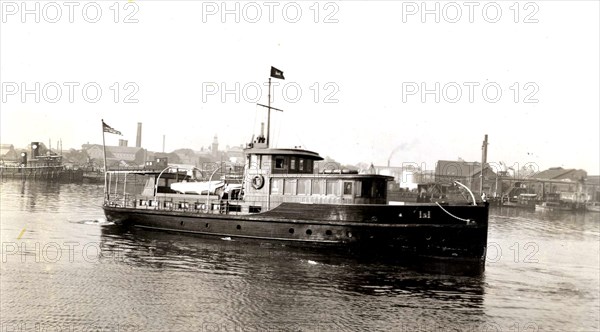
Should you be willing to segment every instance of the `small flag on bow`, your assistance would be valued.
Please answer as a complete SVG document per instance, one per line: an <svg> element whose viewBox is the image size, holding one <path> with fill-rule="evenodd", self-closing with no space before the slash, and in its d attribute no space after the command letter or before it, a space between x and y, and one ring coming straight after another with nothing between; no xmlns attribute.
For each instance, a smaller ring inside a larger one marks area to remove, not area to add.
<svg viewBox="0 0 600 332"><path fill-rule="evenodd" d="M103 129L104 132L120 135L122 135L122 133L120 131L116 130L108 125L102 121Z"/></svg>
<svg viewBox="0 0 600 332"><path fill-rule="evenodd" d="M280 70L274 67L271 67L271 72L270 76L274 78L276 78L284 80L283 72Z"/></svg>

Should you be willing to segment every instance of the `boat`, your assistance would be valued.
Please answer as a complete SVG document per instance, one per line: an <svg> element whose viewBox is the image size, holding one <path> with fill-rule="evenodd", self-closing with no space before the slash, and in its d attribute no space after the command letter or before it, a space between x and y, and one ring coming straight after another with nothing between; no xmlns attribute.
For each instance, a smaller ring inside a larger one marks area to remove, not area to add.
<svg viewBox="0 0 600 332"><path fill-rule="evenodd" d="M590 203L586 204L586 211L593 212L600 212L600 202L588 202Z"/></svg>
<svg viewBox="0 0 600 332"><path fill-rule="evenodd" d="M570 206L564 205L558 202L553 202L549 201L551 202L541 202L535 205L535 210L538 211L549 211L551 212L556 211L573 211L573 208Z"/></svg>
<svg viewBox="0 0 600 332"><path fill-rule="evenodd" d="M523 208L528 209L535 209L537 198L537 194L522 193L517 196L510 197L501 201L501 207Z"/></svg>
<svg viewBox="0 0 600 332"><path fill-rule="evenodd" d="M559 211L573 211L574 209L572 204L568 202L561 200L561 193L546 193L543 201L536 203L535 208L536 211L546 211L550 212Z"/></svg>
<svg viewBox="0 0 600 332"><path fill-rule="evenodd" d="M39 180L69 182L80 182L83 178L83 171L78 169L72 169L68 168L64 165L62 156L46 148L39 142L31 142L30 146L31 150L29 155L27 152L21 152L17 160L9 161L0 160L0 179L19 179L23 181L30 180Z"/></svg>
<svg viewBox="0 0 600 332"><path fill-rule="evenodd" d="M170 173L169 166L161 171L131 171L134 176L144 175L147 181L142 193L131 193L124 189L123 180L106 182L110 184L116 182L118 189L106 188L103 208L106 219L119 225L162 231L179 232L235 241L256 241L277 243L290 246L330 248L395 257L412 256L483 262L486 254L489 204L479 199L463 184L455 182L456 186L469 193L469 201L449 202L440 201L424 203L409 202L391 205L387 203L387 185L394 177L375 174L360 174L355 171L319 169L318 162L324 160L317 152L300 148L275 148L269 146L269 126L267 121L267 135L262 132L245 147L244 177L241 186L228 194L224 192L215 195L209 187L191 195L173 190L164 190L170 185L163 176ZM110 178L124 175L109 171L106 175Z"/></svg>

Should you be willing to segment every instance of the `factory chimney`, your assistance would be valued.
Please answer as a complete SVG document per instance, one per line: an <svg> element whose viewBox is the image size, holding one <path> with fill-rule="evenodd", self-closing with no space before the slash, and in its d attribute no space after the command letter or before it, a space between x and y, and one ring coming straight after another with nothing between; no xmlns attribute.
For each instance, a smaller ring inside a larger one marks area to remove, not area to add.
<svg viewBox="0 0 600 332"><path fill-rule="evenodd" d="M142 129L142 124L143 123L139 122L137 124L137 130L136 143L136 147L140 148L141 147Z"/></svg>

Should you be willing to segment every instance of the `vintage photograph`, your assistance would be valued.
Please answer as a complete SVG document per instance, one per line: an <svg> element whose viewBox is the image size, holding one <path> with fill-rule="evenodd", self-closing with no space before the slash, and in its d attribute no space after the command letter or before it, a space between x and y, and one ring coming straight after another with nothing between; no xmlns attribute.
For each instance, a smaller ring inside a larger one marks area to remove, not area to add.
<svg viewBox="0 0 600 332"><path fill-rule="evenodd" d="M259 331L453 331L478 332L600 331L600 1L344 1L50 0L0 0L0 332Z"/></svg>

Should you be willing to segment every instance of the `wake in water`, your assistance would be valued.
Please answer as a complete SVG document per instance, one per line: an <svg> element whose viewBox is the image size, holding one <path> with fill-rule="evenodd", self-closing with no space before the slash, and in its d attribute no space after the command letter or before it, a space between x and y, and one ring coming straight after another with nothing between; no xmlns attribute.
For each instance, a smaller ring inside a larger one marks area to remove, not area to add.
<svg viewBox="0 0 600 332"><path fill-rule="evenodd" d="M107 221L105 218L99 217L101 218L93 219L88 219L72 221L68 221L71 223L81 224L92 225L98 225L102 226L107 225L114 225L114 223L112 222Z"/></svg>

